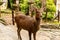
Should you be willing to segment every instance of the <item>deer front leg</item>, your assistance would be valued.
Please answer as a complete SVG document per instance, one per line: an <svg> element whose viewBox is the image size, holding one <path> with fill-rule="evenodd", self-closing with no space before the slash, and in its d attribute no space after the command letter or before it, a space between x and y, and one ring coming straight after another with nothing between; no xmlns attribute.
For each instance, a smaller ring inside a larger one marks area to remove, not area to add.
<svg viewBox="0 0 60 40"><path fill-rule="evenodd" d="M29 32L29 40L31 40L31 32Z"/></svg>
<svg viewBox="0 0 60 40"><path fill-rule="evenodd" d="M36 32L34 32L33 35L34 40L36 40Z"/></svg>
<svg viewBox="0 0 60 40"><path fill-rule="evenodd" d="M20 33L21 29L18 29L17 32L18 36L18 40L22 40Z"/></svg>

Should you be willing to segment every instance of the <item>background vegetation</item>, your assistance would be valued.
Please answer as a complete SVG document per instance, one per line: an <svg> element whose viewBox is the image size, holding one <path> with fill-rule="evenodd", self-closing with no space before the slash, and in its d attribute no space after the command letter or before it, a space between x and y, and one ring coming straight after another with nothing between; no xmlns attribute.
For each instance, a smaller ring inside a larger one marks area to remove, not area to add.
<svg viewBox="0 0 60 40"><path fill-rule="evenodd" d="M47 17L48 20L52 20L54 17L54 15L56 11L56 5L54 4L54 0L47 0L46 3L46 5ZM45 16L46 12L43 13L43 17L45 20Z"/></svg>
<svg viewBox="0 0 60 40"><path fill-rule="evenodd" d="M46 12L47 12L47 18L48 20L52 20L54 17L54 15L56 11L56 5L54 4L54 0L46 0L46 11L45 13L44 11L43 14L42 18L45 19L46 17ZM29 6L28 1L29 0L19 0L20 3L19 6L22 12L27 13L28 11ZM39 8L41 7L41 1L39 0L33 0L36 2L33 4ZM8 8L12 9L13 1L14 0L8 0ZM0 0L0 1L1 1L2 0Z"/></svg>

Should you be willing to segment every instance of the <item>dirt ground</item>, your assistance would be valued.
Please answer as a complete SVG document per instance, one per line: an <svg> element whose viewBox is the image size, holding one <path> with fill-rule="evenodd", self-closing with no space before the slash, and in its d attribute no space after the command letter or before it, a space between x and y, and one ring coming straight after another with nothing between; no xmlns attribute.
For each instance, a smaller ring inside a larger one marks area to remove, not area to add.
<svg viewBox="0 0 60 40"><path fill-rule="evenodd" d="M12 18L11 14L2 14L2 18L10 25L6 26L0 23L0 40L18 40L17 31L17 27L12 25L12 21L11 18L12 20L11 16ZM51 29L43 28L39 28L41 29L37 32L36 39L39 40L60 40L60 30L58 29ZM29 40L28 32L25 30L21 30L21 34L22 40ZM32 40L33 40L33 36L32 35Z"/></svg>
<svg viewBox="0 0 60 40"><path fill-rule="evenodd" d="M18 40L17 31L17 27L16 27L12 25L8 25L6 26L0 23L0 40ZM37 40L60 40L60 30L56 29L52 29L40 28L41 29L37 32L36 39ZM27 31L22 29L21 32L21 34L22 40L29 40L28 32ZM32 40L33 40L33 34L32 36Z"/></svg>

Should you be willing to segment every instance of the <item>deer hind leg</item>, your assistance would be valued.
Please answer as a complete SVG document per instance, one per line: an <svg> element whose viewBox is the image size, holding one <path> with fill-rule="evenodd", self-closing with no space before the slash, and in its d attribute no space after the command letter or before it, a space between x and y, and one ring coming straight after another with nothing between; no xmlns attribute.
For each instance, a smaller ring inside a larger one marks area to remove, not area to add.
<svg viewBox="0 0 60 40"><path fill-rule="evenodd" d="M21 29L18 29L17 32L18 36L18 40L22 40L20 33Z"/></svg>
<svg viewBox="0 0 60 40"><path fill-rule="evenodd" d="M34 40L36 40L36 32L34 32L33 35Z"/></svg>
<svg viewBox="0 0 60 40"><path fill-rule="evenodd" d="M29 32L29 40L31 40L31 32Z"/></svg>

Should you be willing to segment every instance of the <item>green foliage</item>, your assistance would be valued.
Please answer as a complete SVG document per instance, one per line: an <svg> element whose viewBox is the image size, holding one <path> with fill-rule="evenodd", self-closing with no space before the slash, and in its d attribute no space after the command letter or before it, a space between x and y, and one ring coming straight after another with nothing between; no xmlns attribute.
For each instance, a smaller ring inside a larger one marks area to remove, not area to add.
<svg viewBox="0 0 60 40"><path fill-rule="evenodd" d="M46 0L46 11L48 12L47 15L48 13L47 18L49 20L50 20L54 18L54 14L56 11L56 7L53 1L55 0ZM20 4L19 5L22 12L27 13L29 9L29 7L28 0L19 0ZM41 7L41 1L39 0L33 0L36 2L33 4L39 8ZM43 19L45 19L46 18L45 14L46 16L46 12L44 12L43 15ZM10 0L11 8L12 8L13 1L11 0Z"/></svg>
<svg viewBox="0 0 60 40"><path fill-rule="evenodd" d="M54 17L54 12L48 12L47 15L47 20L52 20ZM42 18L45 19L46 17L46 12L44 12Z"/></svg>
<svg viewBox="0 0 60 40"><path fill-rule="evenodd" d="M46 12L43 12L42 17L44 20L45 18Z"/></svg>
<svg viewBox="0 0 60 40"><path fill-rule="evenodd" d="M54 18L54 14L56 11L56 7L53 1L54 0L47 0L46 3L46 5L47 17L48 20L52 20ZM46 17L46 15L45 17L46 13L43 13L43 19L47 18Z"/></svg>
<svg viewBox="0 0 60 40"><path fill-rule="evenodd" d="M14 0L9 0L8 8L9 7L11 9L12 9L13 1Z"/></svg>
<svg viewBox="0 0 60 40"><path fill-rule="evenodd" d="M20 3L21 1L20 5L21 11L25 13L28 11L28 6L29 8L28 1L26 0L21 0ZM22 3L22 1L23 1L23 2Z"/></svg>
<svg viewBox="0 0 60 40"><path fill-rule="evenodd" d="M35 4L39 9L41 6L41 1L39 0L35 0Z"/></svg>
<svg viewBox="0 0 60 40"><path fill-rule="evenodd" d="M54 13L48 12L47 17L48 20L52 20L54 17Z"/></svg>
<svg viewBox="0 0 60 40"><path fill-rule="evenodd" d="M28 0L20 0L20 7L22 12L27 13L29 8ZM39 9L41 7L41 3L40 0L35 0L35 1L34 5L38 7Z"/></svg>
<svg viewBox="0 0 60 40"><path fill-rule="evenodd" d="M54 0L47 0L46 3L46 7L48 12L56 12L56 7L53 1Z"/></svg>
<svg viewBox="0 0 60 40"><path fill-rule="evenodd" d="M14 1L10 0L10 3L12 9L13 2Z"/></svg>

